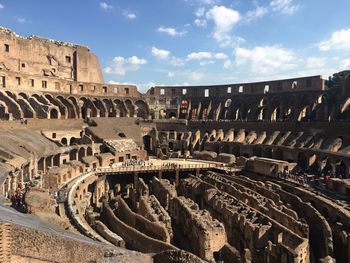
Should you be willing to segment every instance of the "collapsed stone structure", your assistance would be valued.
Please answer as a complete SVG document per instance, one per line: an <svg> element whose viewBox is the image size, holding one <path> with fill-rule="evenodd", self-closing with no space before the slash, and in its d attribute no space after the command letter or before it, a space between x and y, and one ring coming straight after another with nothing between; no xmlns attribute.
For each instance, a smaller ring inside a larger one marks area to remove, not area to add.
<svg viewBox="0 0 350 263"><path fill-rule="evenodd" d="M136 86L104 84L98 59L87 47L32 36L24 39L7 29L0 28L0 195L0 262L175 262L324 262L350 262L349 181L350 157L349 153L350 71L338 72L328 82L319 76L252 83L209 86L167 87L153 87L145 95L138 92ZM286 171L297 172L293 177L284 176ZM35 216L21 212L32 212Z"/></svg>

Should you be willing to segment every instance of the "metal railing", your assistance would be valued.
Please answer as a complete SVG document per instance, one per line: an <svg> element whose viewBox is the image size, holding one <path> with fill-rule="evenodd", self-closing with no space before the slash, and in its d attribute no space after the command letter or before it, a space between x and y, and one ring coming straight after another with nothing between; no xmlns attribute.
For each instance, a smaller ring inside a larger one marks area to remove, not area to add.
<svg viewBox="0 0 350 263"><path fill-rule="evenodd" d="M186 170L191 170L200 169L213 168L218 167L218 164L215 164L208 163L204 164L189 164L181 165L183 164L165 165L152 165L142 166L140 165L122 166L108 168L108 167L103 168L98 168L94 169L94 172L99 173L116 173L129 172L156 171L165 171Z"/></svg>

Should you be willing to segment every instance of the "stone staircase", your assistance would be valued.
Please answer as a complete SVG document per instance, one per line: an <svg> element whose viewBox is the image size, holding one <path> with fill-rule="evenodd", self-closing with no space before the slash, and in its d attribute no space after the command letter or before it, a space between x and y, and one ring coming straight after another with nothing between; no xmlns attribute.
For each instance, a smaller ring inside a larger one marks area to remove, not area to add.
<svg viewBox="0 0 350 263"><path fill-rule="evenodd" d="M11 251L12 241L11 232L11 228L10 224L0 222L0 262L5 263L10 263L11 261Z"/></svg>

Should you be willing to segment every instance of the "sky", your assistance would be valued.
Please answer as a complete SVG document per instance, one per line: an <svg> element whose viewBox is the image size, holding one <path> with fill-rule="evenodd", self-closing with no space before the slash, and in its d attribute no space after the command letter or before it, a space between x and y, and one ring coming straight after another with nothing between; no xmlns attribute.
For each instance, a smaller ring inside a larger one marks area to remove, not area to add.
<svg viewBox="0 0 350 263"><path fill-rule="evenodd" d="M0 25L8 28L23 36L35 35L80 44L87 46L99 57L106 83L135 83L141 91L146 91L149 87L157 85L199 85L240 83L316 75L321 75L325 78L336 72L350 68L350 20L349 16L350 0L240 0L234 1L218 0L32 0L0 0Z"/></svg>

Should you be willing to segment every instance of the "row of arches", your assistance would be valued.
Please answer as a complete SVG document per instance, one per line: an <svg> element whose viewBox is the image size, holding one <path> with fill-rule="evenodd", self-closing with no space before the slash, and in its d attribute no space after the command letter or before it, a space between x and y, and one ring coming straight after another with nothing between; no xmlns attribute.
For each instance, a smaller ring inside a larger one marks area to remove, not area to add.
<svg viewBox="0 0 350 263"><path fill-rule="evenodd" d="M200 100L194 99L190 100L186 100L186 110L179 113L179 117L184 119L217 120L250 121L326 121L350 119L350 98L337 97L331 96L325 92L316 91L303 93L290 93L282 95L270 94L251 96L242 96L221 100L213 99L215 100ZM330 103L333 99L333 103Z"/></svg>
<svg viewBox="0 0 350 263"><path fill-rule="evenodd" d="M119 98L82 97L69 96L65 97L61 95L55 96L51 94L29 94L22 92L18 93L2 90L0 93L0 119L6 119L35 118L58 119L67 119L95 117L136 117L148 119L149 115L149 108L147 104L144 100L140 99L133 100L129 99L123 100Z"/></svg>

